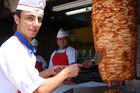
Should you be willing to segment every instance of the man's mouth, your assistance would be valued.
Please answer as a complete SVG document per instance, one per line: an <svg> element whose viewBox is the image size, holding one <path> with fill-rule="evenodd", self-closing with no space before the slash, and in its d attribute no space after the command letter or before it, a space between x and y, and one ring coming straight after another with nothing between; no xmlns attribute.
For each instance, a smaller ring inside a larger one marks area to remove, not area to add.
<svg viewBox="0 0 140 93"><path fill-rule="evenodd" d="M32 32L37 32L37 30L28 30Z"/></svg>

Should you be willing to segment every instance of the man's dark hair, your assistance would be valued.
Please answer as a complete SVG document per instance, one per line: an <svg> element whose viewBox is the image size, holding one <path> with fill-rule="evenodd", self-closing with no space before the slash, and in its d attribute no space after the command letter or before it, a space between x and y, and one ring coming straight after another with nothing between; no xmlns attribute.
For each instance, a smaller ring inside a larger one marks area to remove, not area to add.
<svg viewBox="0 0 140 93"><path fill-rule="evenodd" d="M14 14L18 16L20 19L21 15L22 10L16 10ZM17 29L17 24L15 22L13 25L13 31L15 32Z"/></svg>
<svg viewBox="0 0 140 93"><path fill-rule="evenodd" d="M16 10L15 15L17 15L20 19L21 15L22 10Z"/></svg>

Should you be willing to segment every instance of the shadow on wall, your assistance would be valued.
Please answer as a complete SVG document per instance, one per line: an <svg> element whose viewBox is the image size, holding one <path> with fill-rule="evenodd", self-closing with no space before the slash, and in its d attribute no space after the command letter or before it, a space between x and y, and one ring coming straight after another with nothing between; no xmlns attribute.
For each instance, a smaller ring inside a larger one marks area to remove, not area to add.
<svg viewBox="0 0 140 93"><path fill-rule="evenodd" d="M6 35L0 34L0 46L11 36Z"/></svg>
<svg viewBox="0 0 140 93"><path fill-rule="evenodd" d="M52 52L56 49L57 45L56 40L56 35L57 31L56 33L55 31L51 33L48 31L45 32L47 33L39 33L36 38L38 40L39 44L39 53L46 61L48 65L49 63L50 57Z"/></svg>
<svg viewBox="0 0 140 93"><path fill-rule="evenodd" d="M11 14L11 16L4 18L0 19L0 46L1 46L3 42L7 40L8 38L14 34L13 28L14 22L13 16Z"/></svg>

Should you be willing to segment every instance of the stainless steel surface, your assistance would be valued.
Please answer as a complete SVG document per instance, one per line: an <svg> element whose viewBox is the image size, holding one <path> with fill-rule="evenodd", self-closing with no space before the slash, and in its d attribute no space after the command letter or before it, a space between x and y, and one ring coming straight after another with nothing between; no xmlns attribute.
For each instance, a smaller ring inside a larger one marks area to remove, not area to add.
<svg viewBox="0 0 140 93"><path fill-rule="evenodd" d="M113 87L101 86L99 87L88 87L74 88L64 92L65 93L140 93L140 90L136 89L133 87L129 88L121 86L119 87L119 91L117 91L118 89L118 87Z"/></svg>

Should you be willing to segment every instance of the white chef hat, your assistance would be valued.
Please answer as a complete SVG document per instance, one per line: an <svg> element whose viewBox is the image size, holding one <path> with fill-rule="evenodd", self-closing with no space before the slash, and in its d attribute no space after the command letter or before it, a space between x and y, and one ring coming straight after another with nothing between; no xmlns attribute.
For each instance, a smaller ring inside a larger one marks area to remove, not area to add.
<svg viewBox="0 0 140 93"><path fill-rule="evenodd" d="M34 46L38 46L38 41L35 39L34 38L31 42L32 45Z"/></svg>
<svg viewBox="0 0 140 93"><path fill-rule="evenodd" d="M69 35L68 31L63 29L64 28L60 28L57 34L57 38L66 37L70 36Z"/></svg>
<svg viewBox="0 0 140 93"><path fill-rule="evenodd" d="M19 0L18 4L16 9L18 10L22 10L29 11L41 14L43 15L44 14L44 10L46 3L46 1L44 0Z"/></svg>

